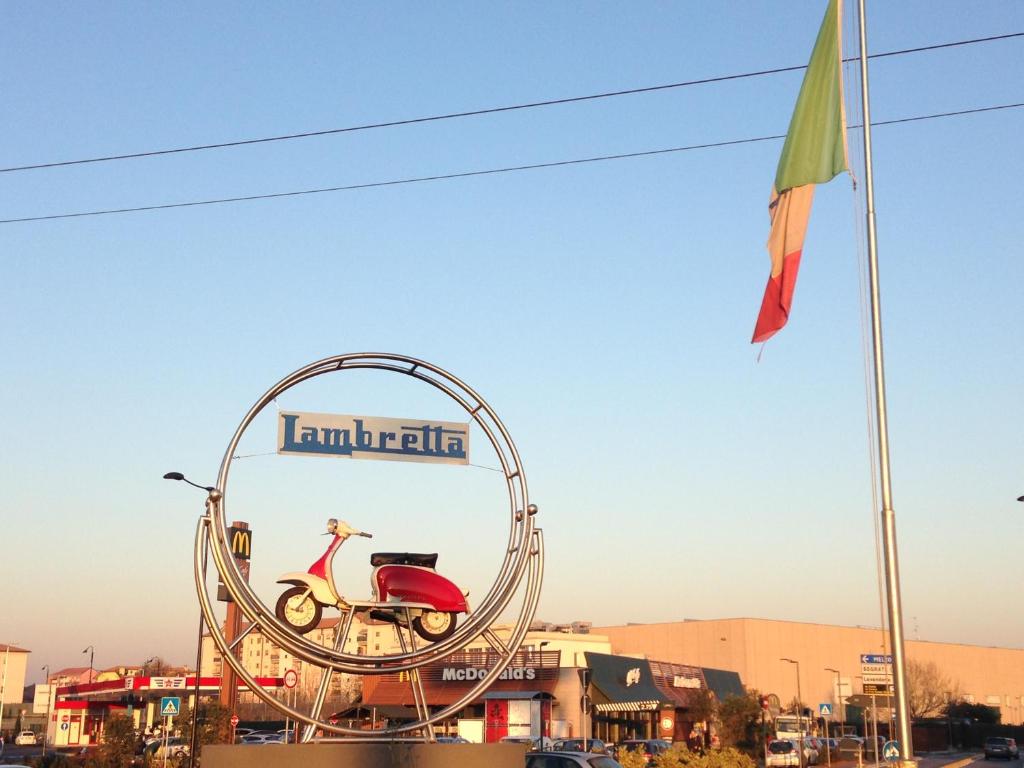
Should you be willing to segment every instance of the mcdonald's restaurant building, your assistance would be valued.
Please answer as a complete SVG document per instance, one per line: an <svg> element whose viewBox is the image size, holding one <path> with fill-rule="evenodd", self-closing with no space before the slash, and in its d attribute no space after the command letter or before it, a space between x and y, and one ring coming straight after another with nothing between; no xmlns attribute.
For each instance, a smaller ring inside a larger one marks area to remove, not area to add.
<svg viewBox="0 0 1024 768"><path fill-rule="evenodd" d="M590 651L549 650L530 643L517 652L503 674L483 695L466 703L441 729L460 733L473 741L495 742L506 736L580 737L584 734L614 742L630 738L653 738L686 739L696 727L699 733L704 727L690 715L695 690L709 690L720 698L743 691L737 673ZM426 665L419 670L426 703L433 713L462 700L499 660L497 653L489 648L472 648ZM395 707L407 707L411 715L415 704L408 672L364 677L362 707L395 713ZM591 635L561 635L560 644L568 645L576 638L588 645L607 638ZM581 669L589 673L589 681L581 675Z"/></svg>

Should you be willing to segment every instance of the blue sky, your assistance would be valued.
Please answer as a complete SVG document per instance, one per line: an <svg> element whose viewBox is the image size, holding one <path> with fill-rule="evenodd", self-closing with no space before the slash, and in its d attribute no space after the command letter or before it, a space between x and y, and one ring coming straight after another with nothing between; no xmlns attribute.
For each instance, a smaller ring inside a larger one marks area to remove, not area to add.
<svg viewBox="0 0 1024 768"><path fill-rule="evenodd" d="M748 343L768 271L766 202L782 142L772 141L551 169L284 199L0 226L4 431L0 484L7 618L0 639L33 649L32 665L73 666L94 643L97 666L193 658L197 605L191 583L191 544L202 497L159 477L172 468L211 483L229 438L253 401L283 375L315 359L351 351L393 351L429 360L465 379L495 407L520 449L547 540L548 560L540 618L610 623L746 616L860 625L879 624L858 262L862 209L845 175L817 192L791 323L762 350ZM305 4L301 10L263 3L183 3L161 6L6 3L0 31L5 167L337 128L721 76L806 63L824 3ZM873 134L895 498L908 637L1020 648L1024 618L1008 606L1020 584L1022 314L1021 109L880 127ZM787 73L587 102L222 150L2 174L2 219L374 182L784 134L801 76ZM437 549L441 571L478 593L489 585L505 526L499 477L483 467L449 468L255 456L233 467L230 513L254 525L254 585L272 604L277 573L308 567L318 554L323 519L335 515L378 534L339 555L336 573L350 595L365 597L371 549ZM875 121L1023 102L1021 38L875 60L870 68ZM928 2L872 3L868 50L881 52L1024 31L1024 5L1008 2ZM449 403L406 382L357 375L291 392L281 408L424 418L459 417ZM249 454L274 450L273 415L245 436ZM494 466L479 440L473 463ZM847 9L847 54L853 54L852 9ZM853 160L861 157L859 132L850 131Z"/></svg>

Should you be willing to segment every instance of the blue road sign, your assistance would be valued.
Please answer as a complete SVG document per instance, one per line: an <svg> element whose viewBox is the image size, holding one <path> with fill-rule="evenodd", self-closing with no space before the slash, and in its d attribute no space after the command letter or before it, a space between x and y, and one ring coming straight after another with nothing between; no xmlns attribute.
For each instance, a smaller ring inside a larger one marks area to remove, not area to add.
<svg viewBox="0 0 1024 768"><path fill-rule="evenodd" d="M900 749L898 741L888 741L883 745L882 754L884 759L890 763L898 761L900 758Z"/></svg>
<svg viewBox="0 0 1024 768"><path fill-rule="evenodd" d="M832 704L828 703L819 703L819 715L824 716L831 715L833 710Z"/></svg>
<svg viewBox="0 0 1024 768"><path fill-rule="evenodd" d="M861 654L861 664L893 664L893 658L891 655Z"/></svg>
<svg viewBox="0 0 1024 768"><path fill-rule="evenodd" d="M180 712L181 701L180 697L173 697L170 696L161 698L161 703L160 716L177 716Z"/></svg>

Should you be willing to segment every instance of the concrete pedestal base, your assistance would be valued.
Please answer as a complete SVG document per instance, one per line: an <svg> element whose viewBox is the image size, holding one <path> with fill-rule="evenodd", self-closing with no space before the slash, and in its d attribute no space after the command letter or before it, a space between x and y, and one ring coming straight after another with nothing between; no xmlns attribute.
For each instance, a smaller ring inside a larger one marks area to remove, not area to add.
<svg viewBox="0 0 1024 768"><path fill-rule="evenodd" d="M201 756L202 768L252 768L255 764L262 768L339 768L351 766L361 768L523 768L525 761L525 746L516 744L436 744L401 742L378 743L342 743L279 745L208 745L203 747Z"/></svg>

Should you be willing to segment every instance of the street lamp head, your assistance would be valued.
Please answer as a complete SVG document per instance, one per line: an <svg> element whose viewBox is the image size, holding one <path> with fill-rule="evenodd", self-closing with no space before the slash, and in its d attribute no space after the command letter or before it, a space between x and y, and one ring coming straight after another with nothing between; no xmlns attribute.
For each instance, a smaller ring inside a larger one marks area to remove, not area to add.
<svg viewBox="0 0 1024 768"><path fill-rule="evenodd" d="M202 486L195 483L186 478L183 473L174 471L163 474L163 479L179 481L183 481L192 486L208 492L209 493L217 491L217 489L211 486ZM219 499L219 492L217 498Z"/></svg>
<svg viewBox="0 0 1024 768"><path fill-rule="evenodd" d="M824 668L826 672L827 671L832 672L838 675L840 673L838 669L830 668Z"/></svg>
<svg viewBox="0 0 1024 768"><path fill-rule="evenodd" d="M780 661L796 664L798 663L797 661L789 658L780 658Z"/></svg>
<svg viewBox="0 0 1024 768"><path fill-rule="evenodd" d="M93 650L95 648L91 645L82 650L83 655L84 654Z"/></svg>

